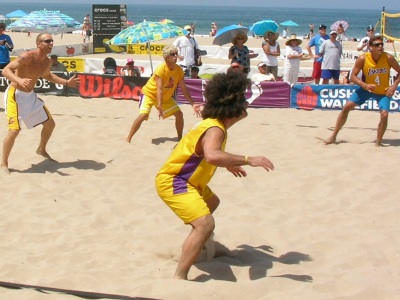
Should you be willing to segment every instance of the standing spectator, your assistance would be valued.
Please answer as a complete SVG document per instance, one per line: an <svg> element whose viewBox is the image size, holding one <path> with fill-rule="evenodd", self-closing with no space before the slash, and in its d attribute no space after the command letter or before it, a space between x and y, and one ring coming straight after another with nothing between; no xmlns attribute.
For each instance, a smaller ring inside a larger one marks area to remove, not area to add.
<svg viewBox="0 0 400 300"><path fill-rule="evenodd" d="M284 28L282 32L282 36L285 40L286 38L287 40L288 32L287 28Z"/></svg>
<svg viewBox="0 0 400 300"><path fill-rule="evenodd" d="M268 72L268 70L266 65L264 62L260 62L258 65L258 71L260 72L253 75L252 76L251 80L255 82L258 81L260 82L265 81L270 81L275 82L276 80L273 74Z"/></svg>
<svg viewBox="0 0 400 300"><path fill-rule="evenodd" d="M141 77L141 75L139 69L134 66L134 61L132 58L128 58L127 61L126 66L121 69L121 75L124 76L128 76Z"/></svg>
<svg viewBox="0 0 400 300"><path fill-rule="evenodd" d="M264 57L263 61L265 62L266 66L266 72L268 73L272 73L275 79L277 78L278 72L278 58L281 54L280 50L280 46L278 42L277 41L279 34L271 31L267 31L264 35L264 40L262 43L262 48L264 52Z"/></svg>
<svg viewBox="0 0 400 300"><path fill-rule="evenodd" d="M255 57L259 54L255 54L254 51L250 50L244 45L248 39L247 35L246 35L242 33L238 33L232 40L232 45L229 50L228 58L231 59L231 63L237 62L238 63L243 67L243 70L247 75L250 71L250 59Z"/></svg>
<svg viewBox="0 0 400 300"><path fill-rule="evenodd" d="M6 26L5 23L0 23L0 69L2 69L10 63L10 54L9 54L13 49L13 43L9 35L5 34L5 30Z"/></svg>
<svg viewBox="0 0 400 300"><path fill-rule="evenodd" d="M286 43L285 55L284 68L284 72L283 81L288 83L291 85L297 83L299 73L300 61L303 56L302 50L299 45L302 43L302 40L298 39L295 34L292 34L290 38Z"/></svg>
<svg viewBox="0 0 400 300"><path fill-rule="evenodd" d="M330 31L330 39L326 40L321 44L319 52L323 59L321 69L322 69L321 76L323 80L321 84L328 84L330 79L334 78L333 79L334 84L339 84L340 68L340 60L342 53L342 45L337 39L337 31Z"/></svg>
<svg viewBox="0 0 400 300"><path fill-rule="evenodd" d="M193 127L176 146L157 174L155 180L156 189L159 196L170 209L186 224L191 226L191 230L183 243L181 256L174 275L175 279L187 280L189 271L205 246L207 250L207 241L212 235L215 225L213 214L219 205L220 201L219 197L212 191L208 185L218 167L224 168L236 177L246 177L247 173L242 166L260 167L268 171L274 170L274 165L269 159L263 156L251 156L233 154L225 151L227 136L227 130L232 126L247 117L247 105L244 94L249 82L243 73L235 73L227 74L221 73L216 75L207 83L204 94L207 100L202 111L203 120Z"/></svg>
<svg viewBox="0 0 400 300"><path fill-rule="evenodd" d="M348 39L346 35L345 30L342 23L339 23L338 27L337 25L337 39L341 44L344 40L345 41Z"/></svg>
<svg viewBox="0 0 400 300"><path fill-rule="evenodd" d="M367 28L367 33L366 37L362 38L359 43L357 47L357 51L361 51L365 53L366 52L370 51L371 48L369 46L369 41L372 36L374 36L374 27L371 25L370 24Z"/></svg>
<svg viewBox="0 0 400 300"><path fill-rule="evenodd" d="M164 62L157 66L154 73L143 87L141 91L139 106L139 115L135 120L126 139L126 141L130 143L133 136L139 129L143 121L148 120L150 112L153 106L157 107L159 119L165 119L173 115L175 118L175 125L178 137L178 140L181 140L183 131L184 123L183 114L176 102L172 97L177 89L178 85L186 99L192 106L196 115L200 116L200 109L199 105L195 104L185 84L183 69L177 64L178 48L172 45L168 45L163 48L163 52Z"/></svg>
<svg viewBox="0 0 400 300"><path fill-rule="evenodd" d="M84 17L84 21L82 24L82 28L83 40L84 44L86 42L90 42L90 36L92 36L92 26L90 20L89 14L88 14Z"/></svg>
<svg viewBox="0 0 400 300"><path fill-rule="evenodd" d="M211 37L215 37L217 32L217 26L215 22L212 22L211 25L211 27L209 35Z"/></svg>
<svg viewBox="0 0 400 300"><path fill-rule="evenodd" d="M67 70L64 64L59 62L58 60L58 56L56 54L52 54L50 57L51 61L51 71L62 72L67 72Z"/></svg>
<svg viewBox="0 0 400 300"><path fill-rule="evenodd" d="M382 139L387 127L388 119L390 108L390 99L393 97L400 82L400 76L398 76L390 87L390 68L394 69L399 75L400 67L394 56L384 51L384 46L383 37L379 36L372 36L369 41L370 51L358 57L353 68L350 81L360 86L353 92L353 93L342 109L338 116L334 130L332 134L328 139L324 140L324 144L331 144L336 142L337 135L346 122L348 115L355 107L363 104L370 99L377 101L380 111L380 121L377 130L377 137L375 143L376 148L381 146ZM359 79L358 74L363 69L363 80Z"/></svg>
<svg viewBox="0 0 400 300"><path fill-rule="evenodd" d="M310 40L314 35L314 29L315 25L313 24L309 24L310 31L309 32L309 36L308 34L309 38Z"/></svg>
<svg viewBox="0 0 400 300"><path fill-rule="evenodd" d="M326 33L326 25L321 24L320 26L319 24L319 33L312 38L307 46L307 50L309 54L309 56L314 58L313 69L312 77L314 80L315 84L319 84L321 76L321 72L322 58L319 54L319 49L324 40L325 40L329 39L329 37ZM311 47L315 48L314 55L312 52Z"/></svg>
<svg viewBox="0 0 400 300"><path fill-rule="evenodd" d="M185 77L189 77L191 68L195 63L195 53L199 48L198 44L192 36L191 38L191 31L192 29L190 25L185 25L184 29L187 33L184 35L177 38L172 44L179 49L179 53L178 57L180 61L179 64L185 67Z"/></svg>

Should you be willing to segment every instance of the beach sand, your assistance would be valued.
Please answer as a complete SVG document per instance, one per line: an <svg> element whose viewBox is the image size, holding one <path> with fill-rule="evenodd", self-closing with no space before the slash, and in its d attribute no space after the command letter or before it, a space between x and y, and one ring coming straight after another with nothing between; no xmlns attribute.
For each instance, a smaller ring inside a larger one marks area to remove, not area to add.
<svg viewBox="0 0 400 300"><path fill-rule="evenodd" d="M21 131L10 158L11 175L0 174L0 225L2 239L0 281L81 291L157 299L386 299L397 299L400 292L400 256L398 182L398 162L400 142L400 119L397 114L391 114L387 131L383 141L388 147L375 148L374 143L379 116L377 112L353 111L336 144L327 146L320 140L329 136L339 111L280 109L248 109L249 116L230 129L226 151L250 156L265 155L275 163L275 170L269 173L259 168L246 167L247 178L236 178L224 169L218 169L210 185L222 201L214 215L216 222L215 239L219 246L230 250L229 254L196 264L189 273L189 281L172 280L184 239L190 231L157 196L154 186L154 176L177 142L173 119L159 121L155 110L129 145L124 140L138 111L137 102L106 99L89 99L41 95L57 124L47 149L57 162L45 160L35 153L41 128ZM33 289L12 289L0 287L0 299L82 299L65 293L53 292L43 293ZM185 121L185 132L198 121L189 105L182 105ZM1 142L7 131L2 102L0 106L2 128L0 135Z"/></svg>

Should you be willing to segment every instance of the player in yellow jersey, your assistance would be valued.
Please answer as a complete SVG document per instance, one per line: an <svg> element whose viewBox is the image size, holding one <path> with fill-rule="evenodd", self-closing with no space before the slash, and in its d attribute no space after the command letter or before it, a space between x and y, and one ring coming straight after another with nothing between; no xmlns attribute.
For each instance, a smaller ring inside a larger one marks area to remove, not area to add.
<svg viewBox="0 0 400 300"><path fill-rule="evenodd" d="M175 125L179 141L182 137L182 135L184 124L183 114L175 100L172 98L178 85L180 87L185 97L192 106L197 116L200 116L200 104L195 104L186 86L184 79L184 73L181 67L177 64L178 48L172 45L163 47L163 56L165 61L156 67L154 74L149 79L142 89L140 97L139 106L140 111L138 116L132 125L126 141L130 143L133 136L139 129L143 121L147 120L153 106L156 106L160 118L165 119L173 115L175 118Z"/></svg>
<svg viewBox="0 0 400 300"><path fill-rule="evenodd" d="M202 114L203 120L194 126L177 145L156 176L156 189L161 198L185 224L190 224L193 228L182 246L182 253L174 277L178 279L187 279L188 272L214 230L215 224L212 214L218 206L220 201L217 195L209 188L208 183L212 178L217 167L224 167L236 177L244 177L248 173L240 166L247 165L254 167L262 167L267 171L275 169L272 162L265 157L261 156L250 157L232 154L224 151L227 138L227 130L232 126L247 116L247 104L244 93L249 81L244 73L236 73L224 74L220 73L214 76L207 84L205 91L206 102Z"/></svg>
<svg viewBox="0 0 400 300"><path fill-rule="evenodd" d="M390 54L385 52L383 38L380 36L372 36L369 41L370 52L367 52L359 57L356 61L352 72L350 81L360 86L353 93L342 109L338 117L333 133L328 139L324 140L324 144L331 144L336 142L337 135L346 122L349 112L359 105L361 105L369 99L373 99L378 102L380 110L380 121L377 130L377 138L375 142L375 146L381 146L382 139L387 127L390 104L390 98L393 96L400 81L399 75L391 87L389 84L390 72L391 67L400 74L400 66L394 57ZM364 78L360 79L357 76L362 69Z"/></svg>

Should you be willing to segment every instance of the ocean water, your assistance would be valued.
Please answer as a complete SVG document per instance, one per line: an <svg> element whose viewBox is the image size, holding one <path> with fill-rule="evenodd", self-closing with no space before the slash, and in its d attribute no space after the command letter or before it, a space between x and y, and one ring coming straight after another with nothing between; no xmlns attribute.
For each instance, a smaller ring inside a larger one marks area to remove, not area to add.
<svg viewBox="0 0 400 300"><path fill-rule="evenodd" d="M314 32L318 31L318 25L323 24L327 25L329 30L330 25L339 20L345 20L351 25L346 32L347 37L360 39L365 36L367 26L380 24L381 10L367 10L359 9L355 10L337 9L328 9L324 10L311 8L299 8L288 10L287 8L267 7L255 7L197 6L143 5L127 4L128 19L136 23L142 22L145 19L149 21L159 21L165 18L172 20L177 26L182 26L192 23L196 23L196 29L195 34L202 35L208 35L210 30L211 22L216 22L219 28L233 24L241 24L248 27L258 21L266 19L271 19L277 22L278 24L287 20L292 20L300 25L299 26L290 28L291 33L296 33L300 38L309 32L309 24L315 24ZM63 13L72 17L81 23L84 17L87 13L92 14L92 4L81 2L83 3L37 3L33 1L30 3L23 3L11 2L3 3L0 7L0 14L6 14L19 9L28 13L35 10L47 9L48 10L58 10ZM393 31L397 31L400 39L400 19ZM278 30L280 32L284 29L281 25Z"/></svg>

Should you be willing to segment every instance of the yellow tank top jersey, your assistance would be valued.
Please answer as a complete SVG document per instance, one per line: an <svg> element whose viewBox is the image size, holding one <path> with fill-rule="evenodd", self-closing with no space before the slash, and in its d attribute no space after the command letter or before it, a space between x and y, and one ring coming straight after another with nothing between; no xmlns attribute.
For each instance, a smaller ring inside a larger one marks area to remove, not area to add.
<svg viewBox="0 0 400 300"><path fill-rule="evenodd" d="M157 98L157 88L156 83L155 76L161 77L163 84L163 100L167 100L172 97L179 82L184 76L184 72L180 66L176 65L172 71L168 69L167 63L163 62L157 66L153 74L146 84L142 89L142 94L147 96L154 100L158 99Z"/></svg>
<svg viewBox="0 0 400 300"><path fill-rule="evenodd" d="M372 57L371 52L367 52L365 55L365 60L363 68L363 74L365 83L370 84L375 84L376 86L374 93L381 95L385 95L385 89L389 86L390 70L390 66L388 60L387 54L384 52L380 58L378 62L375 62Z"/></svg>
<svg viewBox="0 0 400 300"><path fill-rule="evenodd" d="M206 162L203 156L198 156L195 152L196 145L202 135L211 127L219 127L225 132L225 138L222 145L222 150L226 149L225 148L227 137L227 132L222 122L216 119L205 119L194 126L182 139L175 148L156 176L156 183L159 190L168 191L174 195L186 193L188 185L194 186L201 193L211 179L217 167Z"/></svg>

